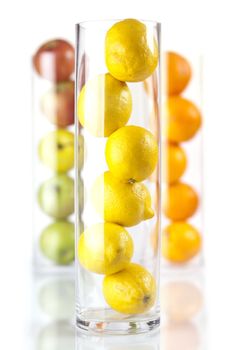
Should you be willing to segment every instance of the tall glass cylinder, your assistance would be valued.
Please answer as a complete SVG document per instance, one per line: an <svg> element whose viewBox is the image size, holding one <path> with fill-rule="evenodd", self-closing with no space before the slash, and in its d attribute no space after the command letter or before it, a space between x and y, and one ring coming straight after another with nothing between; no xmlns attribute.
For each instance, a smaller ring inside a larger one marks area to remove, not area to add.
<svg viewBox="0 0 233 350"><path fill-rule="evenodd" d="M40 272L44 271L49 272L54 271L69 270L74 264L74 160L74 103L75 89L74 85L75 53L72 40L57 37L38 43L33 56L32 68L33 72L32 78L33 86L32 94L33 120L33 180L34 184L33 199L34 254L33 259L35 270Z"/></svg>
<svg viewBox="0 0 233 350"><path fill-rule="evenodd" d="M203 174L202 170L203 138L202 131L204 122L203 107L202 84L202 72L203 60L201 56L187 49L185 51L180 49L179 51L174 51L170 49L164 53L164 81L163 126L163 163L162 186L163 190L162 201L162 251L163 261L162 266L169 269L190 269L195 268L201 265L203 261L203 239L204 235L203 218Z"/></svg>
<svg viewBox="0 0 233 350"><path fill-rule="evenodd" d="M76 316L77 326L82 330L100 333L117 334L140 333L153 329L159 325L159 268L160 204L160 125L159 116L160 94L160 25L152 21L141 21L133 19L85 22L77 25L76 90L76 194L82 188L82 201L76 196L76 307ZM83 152L82 156L77 152L79 141L83 140Z"/></svg>

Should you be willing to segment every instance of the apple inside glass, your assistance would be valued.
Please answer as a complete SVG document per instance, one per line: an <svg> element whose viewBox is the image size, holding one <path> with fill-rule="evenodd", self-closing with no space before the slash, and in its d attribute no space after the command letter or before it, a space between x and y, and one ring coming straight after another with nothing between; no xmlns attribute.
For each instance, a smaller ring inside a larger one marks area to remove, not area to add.
<svg viewBox="0 0 233 350"><path fill-rule="evenodd" d="M74 124L74 81L67 81L59 83L52 88L43 95L41 101L41 109L44 114L50 122L59 127L66 127Z"/></svg>
<svg viewBox="0 0 233 350"><path fill-rule="evenodd" d="M40 239L40 248L45 257L46 257L55 263L59 265L66 265L70 264L74 261L75 253L75 241L74 224L68 221L63 220L57 221L51 224L44 229L41 234Z"/></svg>

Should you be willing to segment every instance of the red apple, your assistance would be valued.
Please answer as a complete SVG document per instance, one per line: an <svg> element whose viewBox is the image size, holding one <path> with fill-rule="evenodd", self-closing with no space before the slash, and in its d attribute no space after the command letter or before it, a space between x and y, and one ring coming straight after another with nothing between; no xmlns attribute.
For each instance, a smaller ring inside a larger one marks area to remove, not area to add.
<svg viewBox="0 0 233 350"><path fill-rule="evenodd" d="M49 121L57 126L62 128L74 124L74 81L67 81L65 82L61 82L56 85L42 96L41 103L41 111L45 114Z"/></svg>
<svg viewBox="0 0 233 350"><path fill-rule="evenodd" d="M74 71L75 61L75 54L74 49L72 45L66 41L61 39L55 39L45 43L38 49L33 58L34 67L38 74L44 78L49 80L53 82L58 82L68 80Z"/></svg>

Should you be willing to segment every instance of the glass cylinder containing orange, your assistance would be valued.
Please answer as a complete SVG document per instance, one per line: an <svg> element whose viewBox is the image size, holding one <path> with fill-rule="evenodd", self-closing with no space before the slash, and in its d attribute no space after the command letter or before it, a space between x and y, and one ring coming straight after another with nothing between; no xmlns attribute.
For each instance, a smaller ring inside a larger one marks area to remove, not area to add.
<svg viewBox="0 0 233 350"><path fill-rule="evenodd" d="M203 122L202 107L202 58L196 54L186 53L185 54L172 51L168 51L164 53L164 64L163 69L165 80L164 78L163 114L162 118L163 124L163 170L162 181L163 185L162 208L163 217L162 222L162 253L164 266L185 267L200 265L202 261L203 231L202 202L202 129Z"/></svg>

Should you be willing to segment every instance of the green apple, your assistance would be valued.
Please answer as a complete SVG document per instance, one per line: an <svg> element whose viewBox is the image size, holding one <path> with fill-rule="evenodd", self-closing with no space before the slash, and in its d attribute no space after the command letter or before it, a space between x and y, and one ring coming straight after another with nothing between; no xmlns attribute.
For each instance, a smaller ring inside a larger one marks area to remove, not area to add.
<svg viewBox="0 0 233 350"><path fill-rule="evenodd" d="M52 217L56 219L65 219L74 212L74 180L70 177L64 174L59 174L48 180L43 183L40 187L38 193L38 201L41 208L45 213Z"/></svg>
<svg viewBox="0 0 233 350"><path fill-rule="evenodd" d="M74 261L75 253L75 241L74 224L70 222L60 220L62 221L57 221L51 224L44 229L41 234L40 239L40 247L43 254L48 258L54 262L60 265L68 265Z"/></svg>
<svg viewBox="0 0 233 350"><path fill-rule="evenodd" d="M39 153L39 157L43 163L54 171L60 173L64 173L68 171L73 168L74 164L74 134L67 130L62 129L58 129L49 133L42 138L40 142L38 151Z"/></svg>

